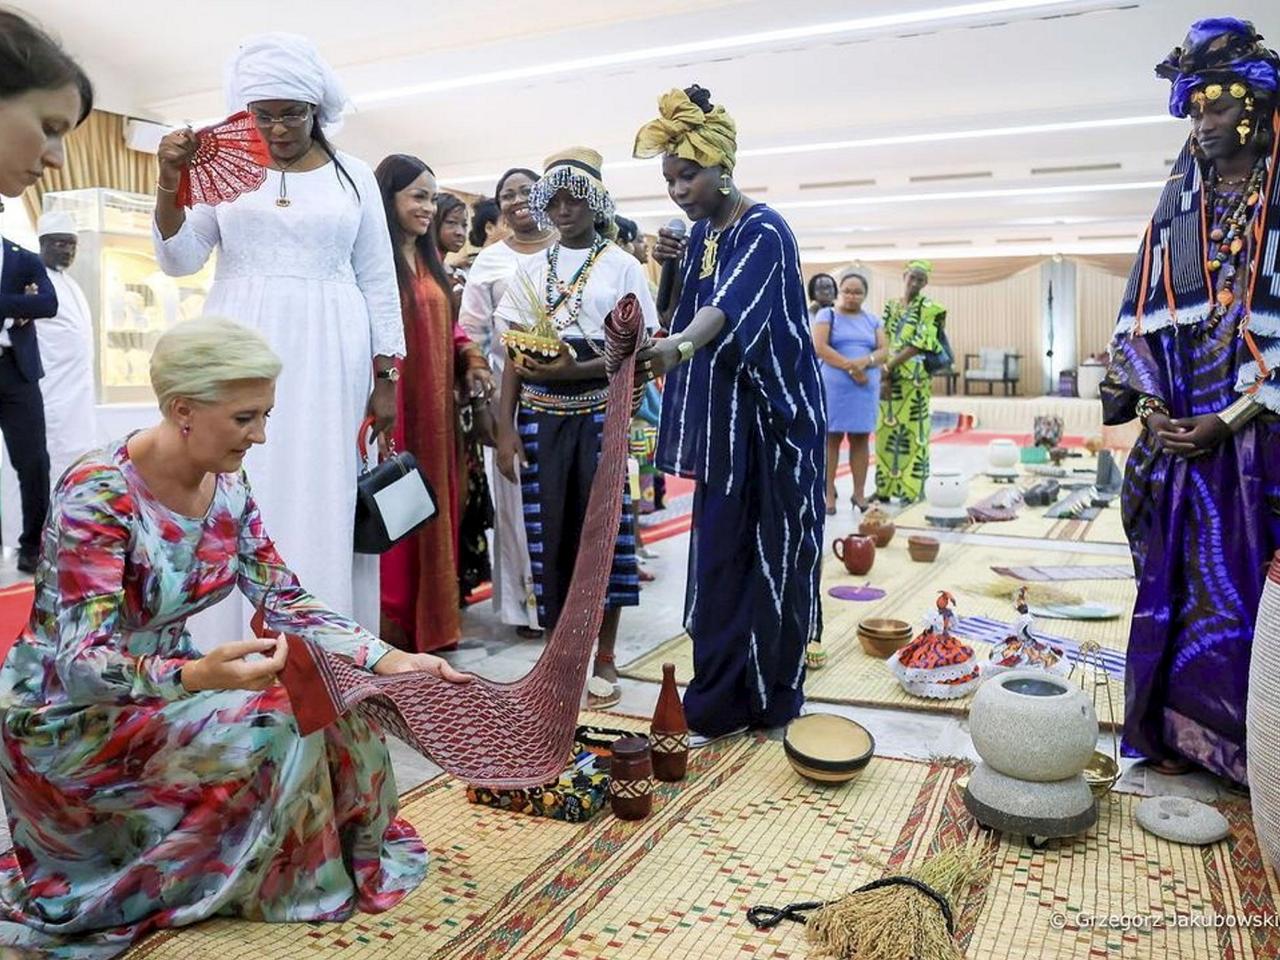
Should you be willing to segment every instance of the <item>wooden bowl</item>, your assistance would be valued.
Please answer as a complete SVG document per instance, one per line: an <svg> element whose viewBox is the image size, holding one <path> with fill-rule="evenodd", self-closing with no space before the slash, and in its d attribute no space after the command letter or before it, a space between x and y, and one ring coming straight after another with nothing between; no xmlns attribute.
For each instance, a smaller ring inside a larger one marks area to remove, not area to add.
<svg viewBox="0 0 1280 960"><path fill-rule="evenodd" d="M858 625L858 629L867 633L885 638L895 638L903 635L910 636L912 632L911 624L901 620L885 618L869 618L861 621Z"/></svg>
<svg viewBox="0 0 1280 960"><path fill-rule="evenodd" d="M875 635L871 635L859 630L857 634L861 647L867 655L880 659L887 659L900 649L912 641L911 634L898 638L883 638Z"/></svg>
<svg viewBox="0 0 1280 960"><path fill-rule="evenodd" d="M850 719L833 714L816 713L800 717L790 723L787 727L783 743L785 752L793 768L802 776L821 783L844 783L857 777L873 758L876 743L868 730Z"/></svg>
<svg viewBox="0 0 1280 960"><path fill-rule="evenodd" d="M940 542L932 537L913 535L908 538L908 552L911 559L916 562L930 563L935 561L940 549Z"/></svg>

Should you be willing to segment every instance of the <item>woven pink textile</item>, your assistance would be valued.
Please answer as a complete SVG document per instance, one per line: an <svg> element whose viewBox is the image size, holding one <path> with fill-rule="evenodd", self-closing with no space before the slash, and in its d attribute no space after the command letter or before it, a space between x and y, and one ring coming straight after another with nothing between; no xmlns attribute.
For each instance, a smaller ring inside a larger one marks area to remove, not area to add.
<svg viewBox="0 0 1280 960"><path fill-rule="evenodd" d="M288 658L282 676L302 734L310 734L352 709L425 754L450 774L470 784L496 788L522 788L542 785L555 779L564 768L571 749L589 663L603 617L613 547L620 521L632 409L635 353L641 346L643 319L638 300L631 294L621 300L606 320L606 365L610 380L600 460L590 493L583 532L564 610L537 663L525 677L507 684L479 678L459 686L425 674L375 675L309 641L290 636Z"/></svg>

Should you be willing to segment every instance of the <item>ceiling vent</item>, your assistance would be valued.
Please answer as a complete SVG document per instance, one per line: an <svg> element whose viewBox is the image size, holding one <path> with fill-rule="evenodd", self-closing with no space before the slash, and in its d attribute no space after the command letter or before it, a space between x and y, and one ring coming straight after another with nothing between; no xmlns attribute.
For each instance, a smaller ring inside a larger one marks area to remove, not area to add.
<svg viewBox="0 0 1280 960"><path fill-rule="evenodd" d="M799 190L813 190L851 187L872 186L876 184L876 179L858 179L831 181L804 183L799 184Z"/></svg>
<svg viewBox="0 0 1280 960"><path fill-rule="evenodd" d="M914 183L922 183L982 179L991 179L994 175L992 171L978 171L972 172L937 174L910 176L907 181Z"/></svg>
<svg viewBox="0 0 1280 960"><path fill-rule="evenodd" d="M1032 168L1030 172L1034 176L1100 172L1120 170L1122 166L1118 161L1109 163L1087 164L1045 167Z"/></svg>
<svg viewBox="0 0 1280 960"><path fill-rule="evenodd" d="M1134 240L1136 243L1137 237L1135 233L1115 233L1111 234L1101 234L1079 235L1078 240L1083 241L1123 240Z"/></svg>
<svg viewBox="0 0 1280 960"><path fill-rule="evenodd" d="M962 240L943 240L921 241L918 246L925 247L939 247L960 246L973 245L974 241L970 239Z"/></svg>
<svg viewBox="0 0 1280 960"><path fill-rule="evenodd" d="M1052 242L1053 238L1046 236L1040 237L999 238L995 240L995 244L1008 244L1029 243L1038 242L1042 243L1047 242Z"/></svg>

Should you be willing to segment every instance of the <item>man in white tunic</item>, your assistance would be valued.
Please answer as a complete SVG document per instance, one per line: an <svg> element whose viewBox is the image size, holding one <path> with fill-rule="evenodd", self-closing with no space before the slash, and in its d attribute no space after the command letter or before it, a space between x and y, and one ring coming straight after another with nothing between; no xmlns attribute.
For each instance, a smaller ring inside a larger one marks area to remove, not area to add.
<svg viewBox="0 0 1280 960"><path fill-rule="evenodd" d="M73 218L65 212L50 212L40 217L37 227L41 257L57 295L58 309L56 316L42 320L36 326L40 354L45 372L41 387L44 405L51 481L55 486L66 469L83 454L94 448L97 442L96 430L93 361L93 329L89 304L80 286L66 273L76 258L78 239Z"/></svg>

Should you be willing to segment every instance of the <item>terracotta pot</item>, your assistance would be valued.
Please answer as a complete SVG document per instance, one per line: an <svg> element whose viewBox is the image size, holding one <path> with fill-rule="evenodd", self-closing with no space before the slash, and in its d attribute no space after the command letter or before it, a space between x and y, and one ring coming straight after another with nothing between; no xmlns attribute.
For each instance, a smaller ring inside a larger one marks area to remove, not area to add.
<svg viewBox="0 0 1280 960"><path fill-rule="evenodd" d="M653 771L649 740L638 736L619 739L613 745L610 772L609 792L612 811L620 820L636 820L646 818L652 810Z"/></svg>
<svg viewBox="0 0 1280 960"><path fill-rule="evenodd" d="M893 538L896 528L892 521L884 520L869 519L863 521L859 527L859 532L862 536L873 538L875 547L880 548L886 547Z"/></svg>
<svg viewBox="0 0 1280 960"><path fill-rule="evenodd" d="M931 563L935 561L940 549L940 542L933 538L913 535L908 540L908 552L911 559L916 562Z"/></svg>
<svg viewBox="0 0 1280 960"><path fill-rule="evenodd" d="M870 537L851 534L833 542L833 551L851 575L858 576L864 575L872 568L875 558L876 542Z"/></svg>

